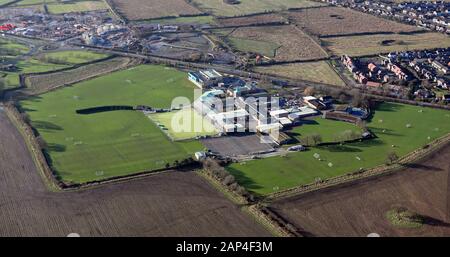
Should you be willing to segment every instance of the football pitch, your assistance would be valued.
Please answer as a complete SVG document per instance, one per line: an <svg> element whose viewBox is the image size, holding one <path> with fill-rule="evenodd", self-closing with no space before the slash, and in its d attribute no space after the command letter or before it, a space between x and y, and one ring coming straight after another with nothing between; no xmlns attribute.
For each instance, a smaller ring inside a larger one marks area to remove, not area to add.
<svg viewBox="0 0 450 257"><path fill-rule="evenodd" d="M308 184L320 179L325 179L357 171L361 168L371 168L385 163L389 152L395 152L399 156L403 156L450 132L450 111L441 110L393 103L383 103L376 109L373 117L368 124L369 128L378 138L361 142L339 145L312 147L307 151L292 153L282 156L250 161L242 163L235 163L228 167L229 171L235 176L239 183L257 194L264 195L301 185ZM313 125L311 129L298 128L305 131L312 129L325 137L328 132L333 130L333 125L327 121L327 126L319 126ZM338 121L334 129L338 129L343 125Z"/></svg>
<svg viewBox="0 0 450 257"><path fill-rule="evenodd" d="M134 111L112 111L85 115L77 114L75 110L92 107L114 105L146 105L158 108L169 108L173 98L183 96L193 100L193 86L186 78L186 74L174 69L156 65L142 65L126 70L117 72L55 91L30 99L21 102L22 109L27 112L32 120L32 124L47 143L51 165L65 182L84 182L140 172L160 169L189 157L196 151L204 149L198 141L173 142L149 119L142 112Z"/></svg>
<svg viewBox="0 0 450 257"><path fill-rule="evenodd" d="M149 118L155 122L157 126L167 133L169 137L176 141L190 139L203 136L211 136L217 134L217 132L215 128L212 124L191 108L184 108L182 110L162 113L150 114Z"/></svg>

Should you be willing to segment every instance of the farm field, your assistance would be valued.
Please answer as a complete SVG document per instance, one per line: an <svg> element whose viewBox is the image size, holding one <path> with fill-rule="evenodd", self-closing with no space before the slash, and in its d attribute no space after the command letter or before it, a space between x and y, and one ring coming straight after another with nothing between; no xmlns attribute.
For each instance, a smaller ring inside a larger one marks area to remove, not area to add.
<svg viewBox="0 0 450 257"><path fill-rule="evenodd" d="M357 56L370 55L395 51L416 50L449 47L450 45L450 38L442 34L429 32L430 33L420 33L408 35L395 34L391 35L375 35L353 36L343 37L323 38L322 41L326 44L326 48L330 50L336 55L340 55L347 54L351 56Z"/></svg>
<svg viewBox="0 0 450 257"><path fill-rule="evenodd" d="M64 237L71 233L79 233L82 237L93 236L269 236L272 235L223 196L204 179L191 172L172 172L155 175L122 183L106 185L92 189L73 192L49 192L43 182L21 135L2 110L0 110L0 160L0 188L0 203L2 207L0 214L0 236L45 236Z"/></svg>
<svg viewBox="0 0 450 257"><path fill-rule="evenodd" d="M30 59L28 60L21 60L14 64L20 69L16 72L0 72L4 76L7 86L6 88L14 88L20 86L19 77L20 73L24 74L29 73L37 73L57 70L69 67L71 66L60 64L55 64L43 62L35 59Z"/></svg>
<svg viewBox="0 0 450 257"><path fill-rule="evenodd" d="M141 112L133 111L114 111L85 115L77 114L75 110L100 106L121 105L147 105L157 108L166 108L170 107L172 99L178 96L193 97L193 85L186 79L186 74L173 69L155 65L141 65L127 70L121 71L44 94L21 102L22 108L29 114L33 125L48 144L48 151L54 168L62 179L67 182L83 182L144 171L160 169L189 157L196 151L203 149L199 142L172 142L164 135L162 131Z"/></svg>
<svg viewBox="0 0 450 257"><path fill-rule="evenodd" d="M172 140L184 140L202 136L214 135L218 133L215 128L209 121L205 119L194 110L190 108L185 108L181 110L169 112L161 113L150 114L149 118L156 123L157 126L161 126L161 129L167 133Z"/></svg>
<svg viewBox="0 0 450 257"><path fill-rule="evenodd" d="M224 18L218 19L218 23L222 26L245 26L256 25L272 23L277 23L286 22L286 19L280 15L276 14L268 13L270 14L263 14L250 16L240 17Z"/></svg>
<svg viewBox="0 0 450 257"><path fill-rule="evenodd" d="M200 16L192 16L184 17L166 18L162 18L152 19L148 20L149 23L170 24L212 24L210 25L216 24L216 22L213 16L206 15L202 15Z"/></svg>
<svg viewBox="0 0 450 257"><path fill-rule="evenodd" d="M286 10L289 8L297 8L304 7L321 6L325 4L316 2L304 0L279 0L275 1L265 0L241 0L239 4L233 5L227 4L220 0L193 0L193 2L197 7L203 11L210 13L216 16L234 16L245 15L255 13L260 13L268 11L275 11Z"/></svg>
<svg viewBox="0 0 450 257"><path fill-rule="evenodd" d="M389 103L383 103L376 109L373 117L367 127L378 137L373 140L343 145L311 147L307 152L291 153L285 156L275 157L233 164L229 166L229 170L243 186L256 193L262 195L297 186L311 183L318 179L324 179L356 171L362 168L369 168L384 164L388 153L394 151L399 156L403 156L450 132L450 111L432 109L406 105ZM315 159L314 155L319 156Z"/></svg>
<svg viewBox="0 0 450 257"><path fill-rule="evenodd" d="M238 28L231 30L222 30L219 33L228 35L226 37L237 50L245 52L258 52L269 57L273 57L276 61L284 61L305 60L328 57L327 56L326 52L317 44L304 33L292 26L266 26L262 27L248 27Z"/></svg>
<svg viewBox="0 0 450 257"><path fill-rule="evenodd" d="M361 129L355 125L350 123L325 119L318 117L304 120L302 125L294 128L288 132L291 135L300 142L303 137L311 135L316 134L320 135L323 143L330 143L339 142L342 135L345 131L352 131L356 134L361 135Z"/></svg>
<svg viewBox="0 0 450 257"><path fill-rule="evenodd" d="M41 5L45 3L56 3L59 1L57 0L22 0L14 4L18 6L33 5Z"/></svg>
<svg viewBox="0 0 450 257"><path fill-rule="evenodd" d="M366 14L346 8L334 7L324 7L320 8L314 8L304 9L297 11L289 12L289 18L291 19L306 32L319 36L345 35L363 33L390 32L398 33L399 32L407 32L416 31L420 30L416 27L403 24Z"/></svg>
<svg viewBox="0 0 450 257"><path fill-rule="evenodd" d="M90 62L101 59L107 58L110 55L106 54L93 52L89 51L67 50L65 51L49 52L41 55L42 60L46 60L49 62L55 61L57 62L75 65L76 64L80 64Z"/></svg>
<svg viewBox="0 0 450 257"><path fill-rule="evenodd" d="M283 76L288 78L295 79L304 80L344 87L346 85L339 76L330 66L326 61L319 61L315 62L311 62L297 63L277 65L265 66L255 66L254 71L266 74Z"/></svg>
<svg viewBox="0 0 450 257"><path fill-rule="evenodd" d="M41 92L52 89L59 86L72 84L77 82L114 71L120 69L124 68L132 63L129 58L120 57L116 57L101 62L85 65L79 67L74 69L66 70L52 73L27 76L25 80L26 82L27 88L26 92L35 94Z"/></svg>
<svg viewBox="0 0 450 257"><path fill-rule="evenodd" d="M192 15L198 15L202 13L194 7L190 5L184 0L156 0L152 1L142 0L111 0L114 9L115 9L129 20L142 20L159 18L171 16Z"/></svg>
<svg viewBox="0 0 450 257"><path fill-rule="evenodd" d="M314 236L366 236L370 233L378 233L381 237L394 236L450 236L450 227L448 221L449 182L448 177L450 170L449 160L450 156L450 144L425 159L402 170L389 175L364 180L324 190L313 192L276 201L269 207L293 225L305 231L305 235ZM385 214L395 208L406 208L424 218L424 224L419 228L400 228L391 224Z"/></svg>
<svg viewBox="0 0 450 257"><path fill-rule="evenodd" d="M21 55L27 53L30 49L25 45L15 42L11 40L5 39L0 38L0 58L2 58L8 56L16 56Z"/></svg>
<svg viewBox="0 0 450 257"><path fill-rule="evenodd" d="M100 0L90 0L88 1L76 1L65 3L63 3L47 4L48 11L53 14L59 14L75 12L84 12L109 9L107 5L104 1Z"/></svg>

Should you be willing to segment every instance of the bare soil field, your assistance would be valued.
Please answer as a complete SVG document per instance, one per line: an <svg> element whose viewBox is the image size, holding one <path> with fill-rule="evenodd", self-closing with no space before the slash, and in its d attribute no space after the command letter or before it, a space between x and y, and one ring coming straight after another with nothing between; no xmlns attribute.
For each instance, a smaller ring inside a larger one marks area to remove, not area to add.
<svg viewBox="0 0 450 257"><path fill-rule="evenodd" d="M377 233L383 236L450 236L450 214L449 210L450 196L450 165L448 161L450 157L450 145L447 146L417 164L411 164L407 169L393 173L389 175L358 182L351 184L309 193L281 200L272 204L271 209L302 230L309 236L366 236L370 233ZM405 208L424 217L424 225L418 228L404 228L393 226L386 216L386 212L398 207Z"/></svg>
<svg viewBox="0 0 450 257"><path fill-rule="evenodd" d="M387 34L355 36L350 36L326 38L322 38L322 40L328 49L336 55L340 55L347 54L351 56L357 56L372 55L380 53L386 53L395 51L418 50L450 47L450 39L448 36L438 33L428 32L426 33L421 33L405 35L399 34Z"/></svg>
<svg viewBox="0 0 450 257"><path fill-rule="evenodd" d="M399 23L360 12L345 8L335 7L322 7L320 8L310 8L292 12L289 13L289 18L302 28L306 32L319 36L344 35L363 33L392 32L396 33L401 32L405 32L418 31L419 29L415 27Z"/></svg>
<svg viewBox="0 0 450 257"><path fill-rule="evenodd" d="M268 14L264 14L249 16L242 17L228 18L222 18L217 20L220 24L220 25L225 27L232 26L247 26L276 23L281 23L286 22L286 19L282 17L283 16L276 14L270 13Z"/></svg>
<svg viewBox="0 0 450 257"><path fill-rule="evenodd" d="M254 71L265 74L272 75L277 75L293 79L305 80L339 86L345 87L345 84L339 76L326 61L319 61L317 62L309 62L286 64L281 65L259 66L254 67Z"/></svg>
<svg viewBox="0 0 450 257"><path fill-rule="evenodd" d="M308 36L301 31L292 26L265 26L263 27L248 27L238 28L232 31L228 36L232 38L248 40L247 43L237 46L238 50L251 50L253 44L250 42L265 42L279 46L275 50L275 61L284 61L307 60L327 57L326 52Z"/></svg>
<svg viewBox="0 0 450 257"><path fill-rule="evenodd" d="M190 5L184 0L151 0L153 1L145 0L111 0L113 6L120 14L124 16L129 20L139 20L152 19L170 16L191 15L197 15L202 13L194 7Z"/></svg>
<svg viewBox="0 0 450 257"><path fill-rule="evenodd" d="M174 172L154 175L144 178L126 182L101 186L93 189L74 192L49 192L44 185L21 135L11 123L4 112L0 109L0 185L2 189L0 193L0 236L65 236L71 233L77 233L83 236L271 236L262 227L219 193L203 179L191 172Z"/></svg>
<svg viewBox="0 0 450 257"><path fill-rule="evenodd" d="M245 135L241 136L231 136L205 139L201 140L202 144L206 147L213 152L217 152L224 156L229 156L248 155L254 153L273 150L273 146L269 144L261 143L260 138L256 135Z"/></svg>

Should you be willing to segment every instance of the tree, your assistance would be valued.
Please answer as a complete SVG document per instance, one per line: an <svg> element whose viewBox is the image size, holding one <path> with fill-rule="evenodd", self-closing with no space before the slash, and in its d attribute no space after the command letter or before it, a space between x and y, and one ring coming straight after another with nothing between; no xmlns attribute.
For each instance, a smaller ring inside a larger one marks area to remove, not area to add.
<svg viewBox="0 0 450 257"><path fill-rule="evenodd" d="M310 87L307 87L304 91L304 95L309 96L311 96L315 94L315 90L314 87L308 86Z"/></svg>
<svg viewBox="0 0 450 257"><path fill-rule="evenodd" d="M233 175L228 175L224 178L223 183L228 186L229 185L235 182L235 179Z"/></svg>
<svg viewBox="0 0 450 257"><path fill-rule="evenodd" d="M0 94L6 87L6 80L4 78L0 78Z"/></svg>
<svg viewBox="0 0 450 257"><path fill-rule="evenodd" d="M399 159L398 155L393 151L392 151L388 153L387 160L387 164L392 164Z"/></svg>
<svg viewBox="0 0 450 257"><path fill-rule="evenodd" d="M44 150L48 149L48 145L46 141L40 136L36 137L36 140L39 146L42 150Z"/></svg>

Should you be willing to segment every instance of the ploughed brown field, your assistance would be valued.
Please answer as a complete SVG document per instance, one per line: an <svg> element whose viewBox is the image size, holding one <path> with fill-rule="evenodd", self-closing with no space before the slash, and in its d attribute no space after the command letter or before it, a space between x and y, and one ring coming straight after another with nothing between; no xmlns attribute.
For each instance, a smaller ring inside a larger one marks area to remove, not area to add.
<svg viewBox="0 0 450 257"><path fill-rule="evenodd" d="M314 236L366 236L370 233L377 233L383 236L450 236L450 214L449 210L450 196L450 162L450 144L418 164L413 164L407 169L388 175L336 188L319 191L281 200L272 204L271 208L295 226L304 231L305 235ZM394 227L386 217L386 212L397 207L403 207L424 217L424 225L419 228L404 228Z"/></svg>
<svg viewBox="0 0 450 257"><path fill-rule="evenodd" d="M118 0L111 0L113 7L121 14L130 20L141 20L157 18L169 16L190 15L196 15L202 13L194 7L190 5L184 0Z"/></svg>
<svg viewBox="0 0 450 257"><path fill-rule="evenodd" d="M270 236L268 232L221 195L216 190L200 177L190 172L174 172L155 175L137 180L101 186L93 189L74 192L48 192L37 171L22 137L0 108L0 189L0 228L0 236L65 236L71 233L77 233L83 236Z"/></svg>
<svg viewBox="0 0 450 257"><path fill-rule="evenodd" d="M360 12L345 8L335 7L323 7L319 8L309 8L289 13L289 17L304 30L312 34L321 36L338 35L344 35L358 33L395 32L393 33L415 31L419 30L418 28L404 24L399 23Z"/></svg>
<svg viewBox="0 0 450 257"><path fill-rule="evenodd" d="M264 24L273 23L277 23L286 22L286 21L281 15L269 13L270 14L264 14L249 16L242 17L224 18L218 19L220 25L225 26L247 26Z"/></svg>

